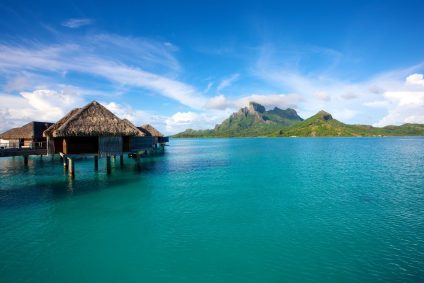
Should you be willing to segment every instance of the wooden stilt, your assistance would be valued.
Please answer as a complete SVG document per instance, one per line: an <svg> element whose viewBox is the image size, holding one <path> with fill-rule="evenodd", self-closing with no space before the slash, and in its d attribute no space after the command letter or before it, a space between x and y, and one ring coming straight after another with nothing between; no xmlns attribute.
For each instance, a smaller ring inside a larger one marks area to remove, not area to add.
<svg viewBox="0 0 424 283"><path fill-rule="evenodd" d="M64 170L67 171L68 171L68 158L65 156L63 156L63 162Z"/></svg>
<svg viewBox="0 0 424 283"><path fill-rule="evenodd" d="M25 155L24 158L24 165L27 166L28 164L28 155Z"/></svg>
<svg viewBox="0 0 424 283"><path fill-rule="evenodd" d="M94 157L94 167L95 171L98 171L98 157L96 154Z"/></svg>
<svg viewBox="0 0 424 283"><path fill-rule="evenodd" d="M121 153L120 158L120 166L123 167L124 165L124 157Z"/></svg>
<svg viewBox="0 0 424 283"><path fill-rule="evenodd" d="M111 174L111 158L112 157L108 156L107 155L106 160L107 174Z"/></svg>
<svg viewBox="0 0 424 283"><path fill-rule="evenodd" d="M136 154L136 166L137 170L141 170L141 154L140 152Z"/></svg>
<svg viewBox="0 0 424 283"><path fill-rule="evenodd" d="M74 164L74 160L70 158L68 158L69 168L69 176L73 178L75 177L75 171Z"/></svg>

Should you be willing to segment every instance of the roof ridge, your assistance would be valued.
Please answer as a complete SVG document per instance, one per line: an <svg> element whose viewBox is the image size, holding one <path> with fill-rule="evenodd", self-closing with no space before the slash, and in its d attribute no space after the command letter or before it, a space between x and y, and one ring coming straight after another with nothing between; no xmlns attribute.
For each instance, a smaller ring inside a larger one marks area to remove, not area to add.
<svg viewBox="0 0 424 283"><path fill-rule="evenodd" d="M84 112L82 111L87 109L94 104L92 103L97 101L94 101L90 103L86 105L85 106L80 108L61 124L58 128L54 130L55 132L58 131L63 130L70 122L75 120L77 116Z"/></svg>
<svg viewBox="0 0 424 283"><path fill-rule="evenodd" d="M55 131L61 127L65 122L76 114L81 108L76 107L71 110L63 117L58 121L49 127L43 132L43 136L51 136L53 133ZM69 114L69 118L68 116ZM73 112L75 113L72 113ZM65 121L62 121L63 120Z"/></svg>

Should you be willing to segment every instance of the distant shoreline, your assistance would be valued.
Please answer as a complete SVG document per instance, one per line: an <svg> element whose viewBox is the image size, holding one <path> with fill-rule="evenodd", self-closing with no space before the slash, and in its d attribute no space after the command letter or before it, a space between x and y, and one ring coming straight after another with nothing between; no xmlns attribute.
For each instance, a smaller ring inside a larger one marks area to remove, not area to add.
<svg viewBox="0 0 424 283"><path fill-rule="evenodd" d="M424 137L424 135L386 135L384 136L298 136L294 137L280 136L239 136L241 137L235 136L219 136L211 137L213 136L207 137L202 136L194 137L176 137L172 136L169 138L176 139L220 139L235 138L239 139L244 138L282 138L286 139L305 138L358 138L383 138L404 137Z"/></svg>

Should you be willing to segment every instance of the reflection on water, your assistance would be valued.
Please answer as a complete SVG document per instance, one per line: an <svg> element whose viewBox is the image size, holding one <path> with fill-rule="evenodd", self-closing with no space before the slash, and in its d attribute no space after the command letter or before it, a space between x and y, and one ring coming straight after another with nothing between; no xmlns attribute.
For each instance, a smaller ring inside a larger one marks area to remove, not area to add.
<svg viewBox="0 0 424 283"><path fill-rule="evenodd" d="M94 171L94 161L90 158L75 158L75 167L76 175L75 179L69 177L67 172L64 168L62 159L56 155L53 159L51 156L31 156L29 160L28 165L24 165L23 159L19 157L0 158L0 206L17 206L27 205L41 201L51 200L93 192L106 188L112 188L133 183L137 181L141 174L148 172L153 172L161 166L157 164L163 157L147 158L138 162L134 159L124 158L124 167L121 167L119 162L112 162L112 175L106 175L105 158L99 160L99 171Z"/></svg>
<svg viewBox="0 0 424 283"><path fill-rule="evenodd" d="M165 155L143 159L138 165L134 160L126 158L124 168L120 168L119 159L112 163L112 175L106 175L104 158L99 160L99 171L95 173L93 159L76 159L74 181L68 177L59 159L31 157L26 168L21 158L0 159L0 282L282 282L424 282L424 173L424 138L379 138L271 139L192 139L172 140Z"/></svg>

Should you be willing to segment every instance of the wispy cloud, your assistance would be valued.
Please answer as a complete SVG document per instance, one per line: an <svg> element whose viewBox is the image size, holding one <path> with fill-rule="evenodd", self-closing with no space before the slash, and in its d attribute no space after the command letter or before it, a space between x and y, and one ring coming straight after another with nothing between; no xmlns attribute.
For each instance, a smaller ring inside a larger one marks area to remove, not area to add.
<svg viewBox="0 0 424 283"><path fill-rule="evenodd" d="M223 95L219 95L212 98L207 102L206 107L210 109L237 109L243 107L248 106L249 102L255 102L259 103L267 108L278 107L283 109L291 107L292 108L296 108L302 100L301 96L294 94L252 94L234 98L229 98Z"/></svg>
<svg viewBox="0 0 424 283"><path fill-rule="evenodd" d="M81 28L79 27L90 25L94 23L94 21L93 19L85 18L72 18L63 22L62 25L66 27L74 29L77 28Z"/></svg>
<svg viewBox="0 0 424 283"><path fill-rule="evenodd" d="M70 71L97 76L118 84L147 89L164 96L175 100L194 109L199 109L206 103L207 99L192 86L188 84L167 76L150 71L146 71L143 67L126 64L128 58L120 58L123 60L117 61L118 55L115 59L111 58L112 55L103 53L96 38L92 38L87 41L82 41L78 44L46 45L39 45L20 47L14 46L0 45L0 73L6 73L10 75L14 73L18 73L24 71L31 71L52 72L58 74L66 73ZM143 61L147 69L150 65L159 65L163 67L169 65L171 67L170 71L174 71L173 63L175 62L174 58L165 50L158 52L152 48L138 49L140 61ZM112 36L101 36L99 41L117 42L115 44L122 44ZM125 49L122 45L120 51L123 52L128 51L134 53L136 48L133 44L129 44L129 49ZM148 42L143 46L151 46L152 42ZM137 57L133 57L133 61L137 61ZM130 38L126 41L133 43ZM164 62L172 62L168 65Z"/></svg>
<svg viewBox="0 0 424 283"><path fill-rule="evenodd" d="M239 73L236 73L222 80L218 86L217 87L217 92L220 93L223 89L228 87L232 84L239 79L240 75Z"/></svg>
<svg viewBox="0 0 424 283"><path fill-rule="evenodd" d="M41 44L37 42L27 42L21 45L0 43L0 76L8 78L3 86L3 94L1 94L0 116L3 121L10 121L3 127L17 126L21 123L36 119L55 121L63 115L71 108L76 107L88 102L85 96L98 96L97 99L105 103L122 117L127 118L137 123L153 123L160 129L174 133L179 127L180 123L169 116L159 115L130 107L115 101L110 88L136 90L143 89L157 95L172 99L200 114L195 117L201 117L207 115L204 107L208 99L205 95L193 86L178 79L178 75L181 70L179 63L174 54L178 49L175 45L142 38L135 38L106 34L100 34L87 37L79 37L78 40L65 41L60 44ZM96 85L88 84L94 89L82 89L66 86L62 82L66 82L69 73L76 74L80 77L87 77L106 82L106 93L96 89Z"/></svg>

